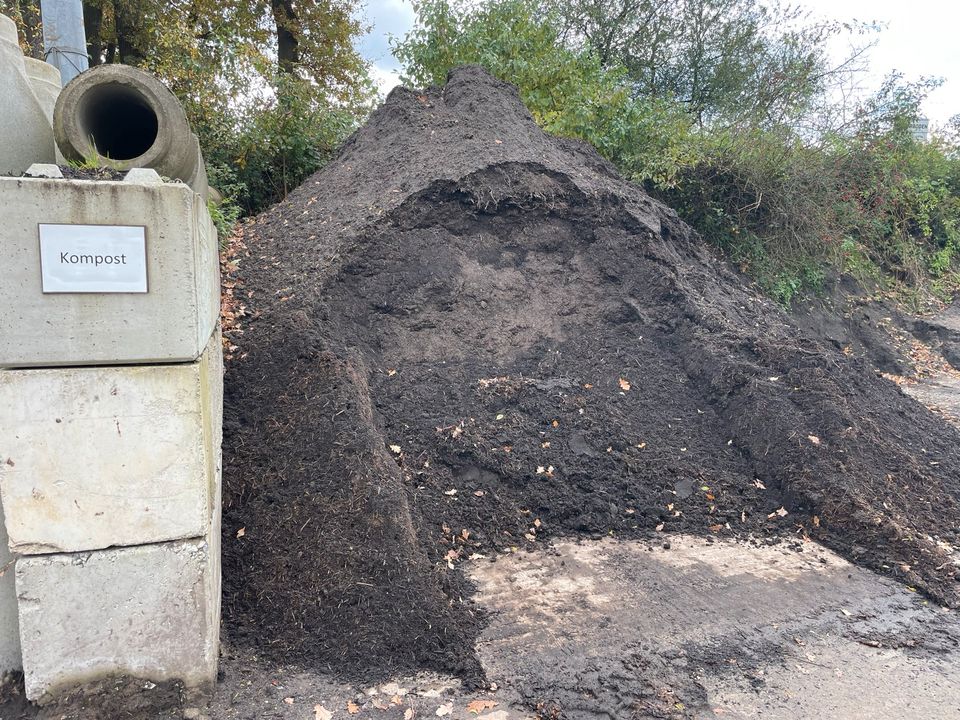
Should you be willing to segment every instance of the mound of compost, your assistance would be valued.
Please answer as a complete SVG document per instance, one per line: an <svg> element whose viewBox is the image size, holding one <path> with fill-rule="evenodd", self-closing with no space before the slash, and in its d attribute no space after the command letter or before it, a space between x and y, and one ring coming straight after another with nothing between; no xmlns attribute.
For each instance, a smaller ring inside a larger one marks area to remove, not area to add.
<svg viewBox="0 0 960 720"><path fill-rule="evenodd" d="M667 544L672 531L820 541L860 564L888 573L948 606L958 603L956 567L950 556L960 517L960 434L857 359L804 333L720 260L668 209L625 180L590 147L541 132L513 89L472 66L452 71L445 87L416 92L397 88L326 168L243 229L247 249L228 284L246 306L226 375L224 577L227 632L287 661L300 660L353 676L429 668L458 672L470 682L483 680L471 648L479 624L460 568L501 551L536 549L555 536L646 536Z"/></svg>

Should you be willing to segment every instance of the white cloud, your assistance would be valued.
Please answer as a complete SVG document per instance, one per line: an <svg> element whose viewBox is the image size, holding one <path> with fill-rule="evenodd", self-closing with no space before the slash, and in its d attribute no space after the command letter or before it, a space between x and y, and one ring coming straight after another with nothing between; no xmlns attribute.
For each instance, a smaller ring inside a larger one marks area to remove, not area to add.
<svg viewBox="0 0 960 720"><path fill-rule="evenodd" d="M370 75L374 82L380 95L384 97L396 86L401 84L400 79L400 74L396 70L382 67L372 62L369 67Z"/></svg>

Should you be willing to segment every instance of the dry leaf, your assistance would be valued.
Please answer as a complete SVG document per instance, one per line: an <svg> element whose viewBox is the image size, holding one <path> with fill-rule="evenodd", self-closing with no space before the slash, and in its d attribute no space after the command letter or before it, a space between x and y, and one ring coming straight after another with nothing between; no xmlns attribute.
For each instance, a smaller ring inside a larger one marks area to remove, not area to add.
<svg viewBox="0 0 960 720"><path fill-rule="evenodd" d="M401 452L401 447L398 445L393 444L395 445L390 445L389 448L394 454L400 454Z"/></svg>
<svg viewBox="0 0 960 720"><path fill-rule="evenodd" d="M331 712L321 705L315 705L314 708L315 716L315 720L332 720L333 716Z"/></svg>
<svg viewBox="0 0 960 720"><path fill-rule="evenodd" d="M622 391L631 391L631 386L630 382L626 379L621 377L619 380L619 385Z"/></svg>
<svg viewBox="0 0 960 720"><path fill-rule="evenodd" d="M657 525L655 529L658 533L659 532L663 531L665 526L664 523L661 523Z"/></svg>
<svg viewBox="0 0 960 720"><path fill-rule="evenodd" d="M352 715L359 713L361 709L359 705L352 701L347 702L347 709L348 713Z"/></svg>
<svg viewBox="0 0 960 720"><path fill-rule="evenodd" d="M397 371L394 369L388 369L387 372L388 376L392 376L396 375Z"/></svg>
<svg viewBox="0 0 960 720"><path fill-rule="evenodd" d="M768 515L768 519L771 519L777 516L782 517L786 516L788 513L783 506Z"/></svg>
<svg viewBox="0 0 960 720"><path fill-rule="evenodd" d="M453 488L443 492L445 493L442 494L449 496L453 496L457 494L457 489Z"/></svg>
<svg viewBox="0 0 960 720"><path fill-rule="evenodd" d="M812 435L808 435L808 440L813 444L818 446L822 443L819 437Z"/></svg>
<svg viewBox="0 0 960 720"><path fill-rule="evenodd" d="M478 490L473 493L476 497L482 497L485 495L485 491L481 490Z"/></svg>
<svg viewBox="0 0 960 720"><path fill-rule="evenodd" d="M413 709L411 708L407 708L404 713L404 720L411 720L413 719L415 714Z"/></svg>
<svg viewBox="0 0 960 720"><path fill-rule="evenodd" d="M474 700L467 704L467 711L473 714L478 714L488 709L496 707L498 703L491 700Z"/></svg>
<svg viewBox="0 0 960 720"><path fill-rule="evenodd" d="M237 531L236 536L238 539L244 537L245 535L245 527L242 527Z"/></svg>
<svg viewBox="0 0 960 720"><path fill-rule="evenodd" d="M559 421L555 419L552 422L552 427L554 427L555 428L559 426Z"/></svg>
<svg viewBox="0 0 960 720"><path fill-rule="evenodd" d="M452 701L438 707L435 714L440 717L448 715L452 713L453 705Z"/></svg>
<svg viewBox="0 0 960 720"><path fill-rule="evenodd" d="M292 697L287 697L283 699L284 704L293 705L294 703L294 698Z"/></svg>
<svg viewBox="0 0 960 720"><path fill-rule="evenodd" d="M765 485L758 479L755 479L754 482L755 487L759 489L766 489Z"/></svg>

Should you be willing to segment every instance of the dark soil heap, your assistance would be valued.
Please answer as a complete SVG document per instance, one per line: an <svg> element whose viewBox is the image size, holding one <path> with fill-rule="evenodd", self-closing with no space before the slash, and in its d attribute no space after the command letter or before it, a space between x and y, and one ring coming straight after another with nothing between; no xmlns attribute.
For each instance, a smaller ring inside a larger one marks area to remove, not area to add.
<svg viewBox="0 0 960 720"><path fill-rule="evenodd" d="M478 626L459 567L503 549L541 547L549 537L574 534L655 537L663 543L672 531L818 539L856 562L889 573L946 605L958 605L957 567L948 554L960 520L960 434L855 358L806 336L722 263L674 213L626 182L588 146L546 135L536 126L513 89L474 67L453 71L446 86L417 93L398 88L330 165L245 229L248 252L235 276L249 312L226 377L224 606L229 633L287 660L301 659L349 674L434 667L481 679L470 645Z"/></svg>

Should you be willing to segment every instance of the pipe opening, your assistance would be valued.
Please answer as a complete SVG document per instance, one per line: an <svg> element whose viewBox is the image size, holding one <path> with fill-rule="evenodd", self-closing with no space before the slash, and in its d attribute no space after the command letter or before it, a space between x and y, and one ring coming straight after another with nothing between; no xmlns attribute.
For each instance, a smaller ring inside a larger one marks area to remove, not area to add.
<svg viewBox="0 0 960 720"><path fill-rule="evenodd" d="M112 83L97 86L91 89L84 101L82 114L83 124L97 151L101 156L114 160L129 160L140 156L147 152L157 139L159 126L157 115L147 100L133 88L120 84Z"/></svg>

